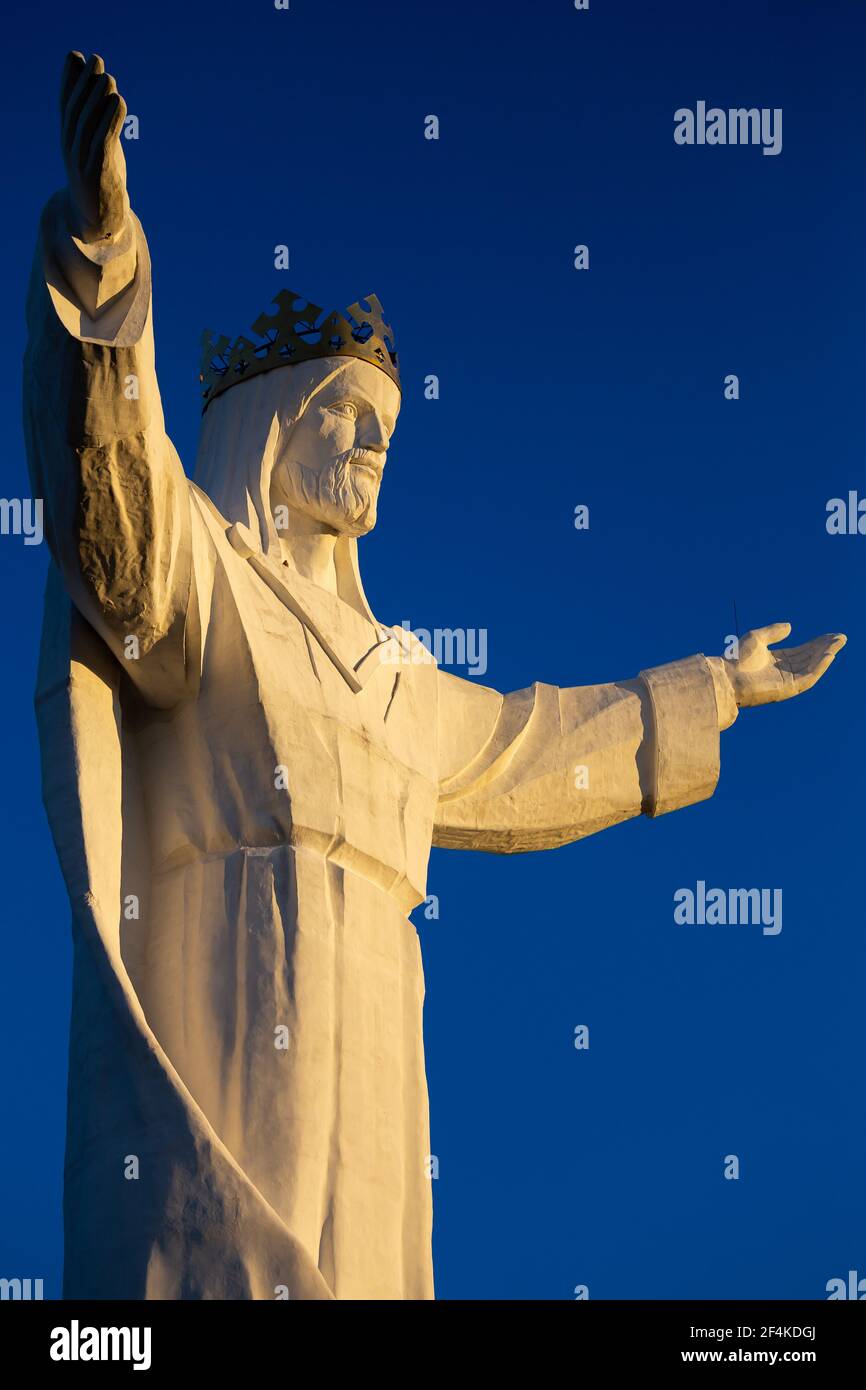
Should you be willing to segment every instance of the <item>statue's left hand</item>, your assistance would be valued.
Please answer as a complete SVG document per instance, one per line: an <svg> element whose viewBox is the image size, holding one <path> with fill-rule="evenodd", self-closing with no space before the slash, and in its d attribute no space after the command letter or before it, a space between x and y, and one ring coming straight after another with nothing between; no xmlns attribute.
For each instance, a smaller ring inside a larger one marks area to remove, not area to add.
<svg viewBox="0 0 866 1390"><path fill-rule="evenodd" d="M800 646L770 651L770 645L786 638L792 632L790 623L776 623L749 632L740 640L738 658L724 658L722 664L731 683L738 707L742 708L785 700L810 689L823 675L847 640L844 634L825 634Z"/></svg>

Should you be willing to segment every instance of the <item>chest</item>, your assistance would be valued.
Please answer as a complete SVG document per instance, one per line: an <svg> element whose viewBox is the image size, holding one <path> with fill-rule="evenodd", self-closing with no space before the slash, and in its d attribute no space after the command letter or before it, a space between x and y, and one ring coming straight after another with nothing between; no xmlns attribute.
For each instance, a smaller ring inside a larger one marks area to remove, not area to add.
<svg viewBox="0 0 866 1390"><path fill-rule="evenodd" d="M214 727L213 711L221 711L235 757L255 758L284 782L297 815L311 816L313 805L350 828L362 821L389 833L402 833L400 821L420 819L426 827L435 806L437 783L437 670L418 648L406 648L404 633L376 627L338 599L293 580L285 601L247 564L234 558L216 573L204 647L201 698L207 725Z"/></svg>

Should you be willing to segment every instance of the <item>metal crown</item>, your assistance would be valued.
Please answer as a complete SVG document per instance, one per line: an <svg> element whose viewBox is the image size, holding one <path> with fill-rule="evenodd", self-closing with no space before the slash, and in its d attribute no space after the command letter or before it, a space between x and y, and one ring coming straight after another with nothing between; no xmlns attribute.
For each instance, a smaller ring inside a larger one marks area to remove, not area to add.
<svg viewBox="0 0 866 1390"><path fill-rule="evenodd" d="M398 361L392 329L385 321L379 299L372 294L348 307L344 313L333 312L317 323L323 310L287 289L275 295L276 313L262 313L251 329L262 340L255 344L241 335L233 344L225 337L216 338L209 329L203 334L200 379L203 385L203 414L213 399L232 386L263 372L317 358L336 356L353 356L379 367L400 387Z"/></svg>

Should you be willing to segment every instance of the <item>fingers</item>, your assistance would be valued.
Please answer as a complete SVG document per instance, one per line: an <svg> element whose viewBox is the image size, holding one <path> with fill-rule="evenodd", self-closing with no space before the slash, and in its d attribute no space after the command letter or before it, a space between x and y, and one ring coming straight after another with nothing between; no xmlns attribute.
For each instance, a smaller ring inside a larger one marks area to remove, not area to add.
<svg viewBox="0 0 866 1390"><path fill-rule="evenodd" d="M108 74L103 72L93 83L78 119L75 133L71 148L72 155L79 167L86 163L91 147L91 141L94 131L101 121L104 111L105 97L117 91L113 78Z"/></svg>
<svg viewBox="0 0 866 1390"><path fill-rule="evenodd" d="M91 89L96 79L104 73L104 62L99 55L93 54L81 69L67 102L62 119L62 144L65 152L69 151L76 133L78 119L90 94Z"/></svg>
<svg viewBox="0 0 866 1390"><path fill-rule="evenodd" d="M845 645L847 639L841 634L825 634L797 647L784 649L774 655L784 657L790 670L796 673L803 672L809 669L827 652L831 658Z"/></svg>
<svg viewBox="0 0 866 1390"><path fill-rule="evenodd" d="M63 120L64 152L68 163L90 178L99 176L107 146L115 137L126 115L126 106L118 91L114 78L105 71L102 58L94 53L86 63L80 53L70 53L64 71L63 90L68 93Z"/></svg>
<svg viewBox="0 0 866 1390"><path fill-rule="evenodd" d="M74 87L85 65L85 59L83 54L77 51L72 51L67 54L64 64L60 87L60 106L61 120L64 117L68 101Z"/></svg>
<svg viewBox="0 0 866 1390"><path fill-rule="evenodd" d="M747 634L747 638L753 637L766 646L782 640L791 634L791 623L781 622L772 624L753 630Z"/></svg>
<svg viewBox="0 0 866 1390"><path fill-rule="evenodd" d="M85 176L92 176L98 172L105 148L116 138L126 116L127 108L123 97L116 90L106 95L100 121L94 132L84 170Z"/></svg>
<svg viewBox="0 0 866 1390"><path fill-rule="evenodd" d="M843 634L826 634L799 647L787 649L774 654L779 664L789 673L798 694L810 689L825 672L848 639Z"/></svg>

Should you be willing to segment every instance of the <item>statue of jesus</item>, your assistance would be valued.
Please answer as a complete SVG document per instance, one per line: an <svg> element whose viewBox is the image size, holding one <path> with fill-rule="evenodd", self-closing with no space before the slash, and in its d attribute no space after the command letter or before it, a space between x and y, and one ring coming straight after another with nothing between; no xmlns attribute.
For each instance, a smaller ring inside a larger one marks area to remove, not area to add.
<svg viewBox="0 0 866 1390"><path fill-rule="evenodd" d="M149 1299L423 1299L432 1298L430 1142L422 1037L423 971L411 910L423 900L430 845L508 853L560 846L643 813L653 817L711 796L719 773L719 736L744 708L797 696L818 681L845 639L831 634L796 648L770 650L791 629L782 622L748 633L732 660L695 655L607 684L562 689L543 684L506 695L443 671L408 631L378 622L363 595L356 540L371 531L401 399L396 345L375 296L330 315L286 292L249 340L209 342L202 371L204 415L194 483L188 480L165 430L154 365L150 265L145 234L129 206L120 134L126 107L100 57L69 54L61 86L61 140L68 184L45 207L29 295L24 414L34 496L43 497L51 557L37 695L45 800L73 911L74 968L65 1195L65 1297Z"/></svg>

